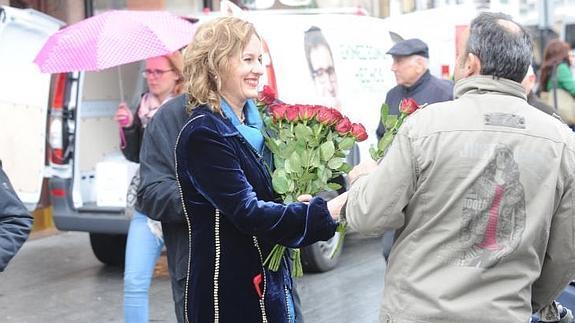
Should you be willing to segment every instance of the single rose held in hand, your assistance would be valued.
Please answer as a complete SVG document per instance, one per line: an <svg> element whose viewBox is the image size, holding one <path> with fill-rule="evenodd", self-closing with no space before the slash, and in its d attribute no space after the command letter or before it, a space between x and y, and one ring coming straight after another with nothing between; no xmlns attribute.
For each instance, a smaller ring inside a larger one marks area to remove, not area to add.
<svg viewBox="0 0 575 323"><path fill-rule="evenodd" d="M378 161L385 156L387 149L392 142L400 127L406 118L417 110L426 106L427 104L420 105L412 98L405 98L400 101L399 106L400 116L393 115L389 115L389 108L387 104L383 104L381 108L381 122L385 127L386 131L383 137L379 141L377 147L371 147L369 151L373 160Z"/></svg>

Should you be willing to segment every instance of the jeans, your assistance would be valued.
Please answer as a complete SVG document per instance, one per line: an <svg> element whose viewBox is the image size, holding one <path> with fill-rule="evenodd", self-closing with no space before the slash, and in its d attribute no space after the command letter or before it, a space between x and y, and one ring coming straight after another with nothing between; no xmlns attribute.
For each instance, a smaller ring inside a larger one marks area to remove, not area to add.
<svg viewBox="0 0 575 323"><path fill-rule="evenodd" d="M149 321L149 314L148 293L151 283L155 265L159 257L164 244L163 240L155 236L151 231L148 225L147 216L135 211L132 219L130 223L126 247L124 277L124 318L126 323L140 323Z"/></svg>
<svg viewBox="0 0 575 323"><path fill-rule="evenodd" d="M302 323L304 322L303 315L303 311L302 306L297 287L297 278L295 278L291 281L293 281L292 292L292 298L295 315L296 318L295 323Z"/></svg>

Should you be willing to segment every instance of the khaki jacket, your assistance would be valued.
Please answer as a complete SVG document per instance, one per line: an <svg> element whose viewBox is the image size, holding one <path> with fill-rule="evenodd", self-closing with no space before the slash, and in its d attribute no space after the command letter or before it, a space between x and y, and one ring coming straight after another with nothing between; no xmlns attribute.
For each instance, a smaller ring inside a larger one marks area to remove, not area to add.
<svg viewBox="0 0 575 323"><path fill-rule="evenodd" d="M382 322L491 322L528 322L531 313L551 302L574 276L575 266L575 138L573 132L562 122L528 105L521 84L512 81L484 76L476 76L459 81L454 88L455 100L431 105L415 113L406 120L384 158L373 173L358 179L350 190L345 214L351 229L368 234L380 234L389 229L398 229L387 269L381 315Z"/></svg>

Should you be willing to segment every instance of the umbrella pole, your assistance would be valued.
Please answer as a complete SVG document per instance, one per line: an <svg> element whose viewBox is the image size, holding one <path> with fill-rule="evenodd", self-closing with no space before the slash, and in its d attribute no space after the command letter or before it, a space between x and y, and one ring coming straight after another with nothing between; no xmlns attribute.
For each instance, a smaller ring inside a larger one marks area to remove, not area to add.
<svg viewBox="0 0 575 323"><path fill-rule="evenodd" d="M121 65L119 65L117 66L118 76L119 83L120 95L121 101L119 102L125 102L124 94L123 83L121 69Z"/></svg>
<svg viewBox="0 0 575 323"><path fill-rule="evenodd" d="M121 69L121 65L118 65L117 67L119 84L120 94L121 103L125 103L124 96L123 83ZM124 149L127 145L127 143L124 131L122 126L120 126L119 129L120 145L121 149Z"/></svg>

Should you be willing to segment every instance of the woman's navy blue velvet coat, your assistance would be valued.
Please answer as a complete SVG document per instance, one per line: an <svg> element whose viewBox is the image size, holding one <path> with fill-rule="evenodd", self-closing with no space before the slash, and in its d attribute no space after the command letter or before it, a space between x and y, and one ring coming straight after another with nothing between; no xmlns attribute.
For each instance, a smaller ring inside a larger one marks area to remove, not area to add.
<svg viewBox="0 0 575 323"><path fill-rule="evenodd" d="M190 231L191 248L186 300L186 311L189 322L196 323L214 322L216 318L221 322L288 322L287 295L291 295L292 282L288 263L284 260L278 272L272 272L263 267L263 262L275 244L293 247L301 247L333 237L337 225L330 217L325 201L315 197L309 204L293 203L286 206L275 202L270 175L260 156L241 135L228 119L203 106L195 109L186 126L181 130L176 149L176 169ZM254 280L259 274L263 279L259 286L263 297L258 295Z"/></svg>

